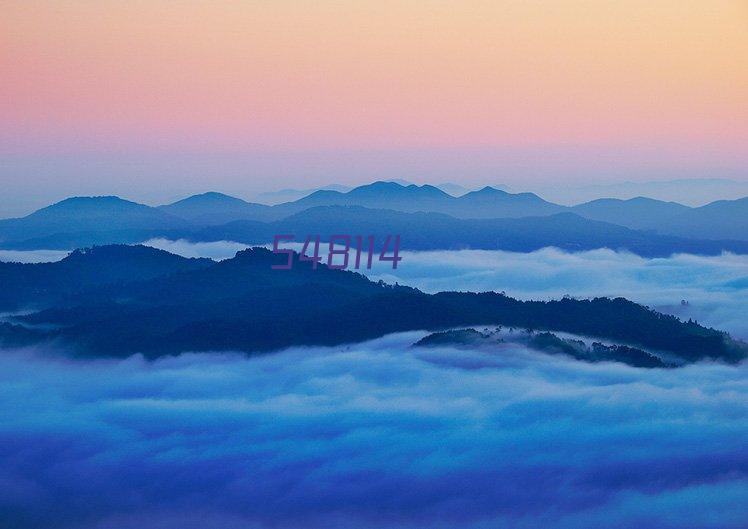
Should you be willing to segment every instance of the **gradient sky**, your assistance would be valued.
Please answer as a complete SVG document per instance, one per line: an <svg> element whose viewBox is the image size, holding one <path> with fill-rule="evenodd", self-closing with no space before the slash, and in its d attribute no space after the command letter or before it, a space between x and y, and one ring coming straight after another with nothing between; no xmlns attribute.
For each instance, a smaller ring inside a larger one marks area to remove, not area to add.
<svg viewBox="0 0 748 529"><path fill-rule="evenodd" d="M524 184L708 177L748 179L748 5L744 0L660 1L431 2L413 1L290 2L42 1L0 1L0 174L5 190L2 209L22 208L72 194L115 193L141 200L169 199L188 192L216 189L246 196L265 189L402 177L414 181Z"/></svg>

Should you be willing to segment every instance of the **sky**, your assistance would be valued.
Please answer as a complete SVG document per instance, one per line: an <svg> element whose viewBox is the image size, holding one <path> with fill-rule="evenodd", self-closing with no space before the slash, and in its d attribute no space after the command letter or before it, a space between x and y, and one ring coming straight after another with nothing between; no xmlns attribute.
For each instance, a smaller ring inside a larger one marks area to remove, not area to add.
<svg viewBox="0 0 748 529"><path fill-rule="evenodd" d="M0 2L0 176L4 189L2 201L19 210L74 194L118 194L145 202L171 199L210 188L246 197L270 189L403 178L416 182L454 181L466 185L498 183L519 187L683 178L729 178L748 181L748 4L740 0L680 1L426 1L276 2L54 1Z"/></svg>

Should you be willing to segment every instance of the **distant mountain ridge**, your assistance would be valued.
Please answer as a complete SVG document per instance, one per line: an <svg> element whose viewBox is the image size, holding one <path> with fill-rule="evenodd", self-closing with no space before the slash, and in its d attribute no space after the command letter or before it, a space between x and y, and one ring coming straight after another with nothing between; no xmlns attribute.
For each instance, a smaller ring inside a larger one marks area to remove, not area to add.
<svg viewBox="0 0 748 529"><path fill-rule="evenodd" d="M571 211L586 218L613 223L635 229L653 229L662 221L691 210L691 208L675 202L665 202L643 197L636 197L626 200L609 198L595 200L572 207Z"/></svg>
<svg viewBox="0 0 748 529"><path fill-rule="evenodd" d="M81 234L86 234L83 238L91 244L102 243L131 242L134 237L149 237L156 233L191 226L186 220L155 208L119 198L115 196L100 196L96 197L72 197L48 206L22 218L0 220L0 247L16 241L29 241L29 247L44 248L46 244L51 244L50 248L60 248L67 249L76 247ZM79 234L71 237L70 234Z"/></svg>
<svg viewBox="0 0 748 529"><path fill-rule="evenodd" d="M170 204L158 206L160 210L193 223L205 225L222 224L238 220L252 219L259 220L268 220L273 218L271 206L248 202L238 198L216 192L207 192L199 195L194 195Z"/></svg>
<svg viewBox="0 0 748 529"><path fill-rule="evenodd" d="M530 216L552 214L566 210L565 207L550 203L531 193L513 194L487 186L477 191L471 191L459 197L455 197L434 186L428 184L419 186L414 184L404 186L394 182L376 182L355 188L345 193L333 191L318 191L297 201L276 206L290 214L313 206L361 206L374 209L392 209L405 212L415 212L419 211L441 213L460 218L497 218Z"/></svg>
<svg viewBox="0 0 748 529"><path fill-rule="evenodd" d="M234 222L262 222L272 224L317 207L363 207L369 210L448 215L454 220L445 233L465 232L466 220L475 221L470 236L450 241L444 247L466 246L499 247L476 242L483 237L473 231L484 225L480 221L518 219L527 219L524 224L539 230L536 240L547 245L556 244L552 238L544 241L540 235L552 233L548 224L558 221L554 214L573 213L591 221L599 221L625 228L649 231L650 247L671 237L666 247L710 248L707 253L720 246L726 251L744 252L738 241L748 241L748 198L716 202L697 208L640 197L628 200L600 199L569 208L548 202L532 193L509 193L489 186L455 197L432 185L404 185L394 182L375 182L349 191L319 190L299 200L272 206L257 204L216 192L195 195L167 205L152 207L115 197L73 197L39 210L24 218L0 220L0 249L69 249L97 244L132 243L155 237L196 237L221 231L230 232ZM589 247L582 239L592 233L603 233L599 225L577 222L574 227L566 220L561 226L581 230L573 236L581 241L580 247ZM622 244L620 238L607 240L597 238L595 244L616 249L632 249L630 245ZM672 238L693 239L691 243L676 243ZM628 239L644 240L646 236L627 234ZM433 235L433 227L425 226L424 234ZM349 226L338 225L333 231L348 230ZM374 214L367 212L367 222L372 223ZM713 244L700 244L698 240L713 240ZM510 224L517 233L522 224ZM623 233L608 227L608 234ZM443 219L439 218L438 225L444 225Z"/></svg>
<svg viewBox="0 0 748 529"><path fill-rule="evenodd" d="M268 191L260 193L254 196L254 200L259 203L273 206L279 204L298 200L319 190L332 190L342 192L348 192L352 187L338 184L331 184L329 185L303 189L298 189L288 188L275 191Z"/></svg>
<svg viewBox="0 0 748 529"><path fill-rule="evenodd" d="M740 181L723 178L676 178L678 179L647 181L626 181L611 183L586 184L576 185L565 182L563 186L545 185L542 194L546 199L563 204L578 204L602 198L615 198L625 200L641 196L668 202L677 202L692 207L698 207L719 200L734 200L748 195L748 181Z"/></svg>

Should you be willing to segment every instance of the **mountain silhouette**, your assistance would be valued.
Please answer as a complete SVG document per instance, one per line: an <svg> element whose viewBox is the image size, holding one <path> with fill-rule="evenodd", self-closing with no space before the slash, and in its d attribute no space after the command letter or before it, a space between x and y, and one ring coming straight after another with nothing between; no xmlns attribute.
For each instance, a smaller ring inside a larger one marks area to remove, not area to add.
<svg viewBox="0 0 748 529"><path fill-rule="evenodd" d="M287 202L293 202L309 195L319 190L331 190L343 192L349 191L351 187L338 184L331 184L329 185L306 189L296 189L288 188L275 191L269 191L257 194L253 199L262 204L275 205Z"/></svg>
<svg viewBox="0 0 748 529"><path fill-rule="evenodd" d="M572 251L599 248L628 250L643 256L660 256L678 252L714 254L726 251L745 254L748 241L748 198L716 202L697 208L640 197L628 200L600 199L570 208L548 202L533 193L509 193L489 186L455 197L434 186L381 181L347 191L319 190L299 200L272 206L251 203L221 193L209 192L156 208L114 197L74 197L39 210L24 218L0 220L0 249L72 249L86 246L119 243L138 243L154 237L185 238L195 241L212 241L218 237L239 242L268 243L275 233L294 233L330 235L336 233L394 233L407 234L412 249L478 248L529 251L547 246L556 246ZM340 221L334 226L332 221L337 215Z"/></svg>
<svg viewBox="0 0 748 529"><path fill-rule="evenodd" d="M720 200L700 207L692 208L673 202L667 202L641 197L627 200L609 199L596 200L573 207L572 211L587 218L609 222L636 229L652 230L665 235L705 239L721 239L748 240L748 197L735 200Z"/></svg>
<svg viewBox="0 0 748 529"><path fill-rule="evenodd" d="M702 238L706 239L729 238L741 240L748 240L748 197L736 200L721 200L696 208L690 209L665 220L652 228L663 232L682 236Z"/></svg>
<svg viewBox="0 0 748 529"><path fill-rule="evenodd" d="M413 184L404 186L395 182L378 182L355 188L345 193L323 190L291 203L276 206L290 214L310 207L339 205L360 206L376 209L389 209L406 212L432 212L448 214L460 218L491 218L518 217L550 214L565 211L565 207L550 203L531 193L513 194L490 187L485 187L478 191L469 192L459 197L452 196L435 186Z"/></svg>
<svg viewBox="0 0 748 529"><path fill-rule="evenodd" d="M267 223L244 221L205 228L193 233L178 233L179 237L200 241L230 240L250 244L268 244L275 234L294 234L298 240L317 233L323 237L340 233L383 236L389 234L400 234L404 250L431 250L480 249L528 252L551 246L573 252L604 248L629 251L645 257L669 256L674 253L687 253L717 255L725 251L748 254L748 242L732 241L695 240L633 230L613 224L585 219L572 213L562 213L550 216L495 219L458 219L439 213L407 213L390 210L374 210L357 206L325 206L311 208L278 221Z"/></svg>
<svg viewBox="0 0 748 529"><path fill-rule="evenodd" d="M88 249L76 250L59 262L34 264L6 263L0 262L0 311L9 311L32 307L43 306L62 302L65 297L98 285L110 285L137 281L167 276L174 273L204 268L214 263L207 259L188 259L160 250L143 246L110 245Z"/></svg>
<svg viewBox="0 0 748 529"><path fill-rule="evenodd" d="M38 210L23 218L0 220L0 244L12 241L30 241L28 246L42 248L49 242L49 248L71 248L62 241L77 241L82 239L92 242L131 242L161 231L185 227L189 225L186 221L158 209L112 196L100 196L96 197L72 197Z"/></svg>
<svg viewBox="0 0 748 529"><path fill-rule="evenodd" d="M429 295L412 288L375 282L351 271L332 270L322 264L315 270L300 263L291 270L273 270L269 267L286 259L260 247L239 252L235 258L216 263L175 259L163 269L164 274L153 278L152 260L172 259L138 247L116 247L77 252L71 262L83 269L103 268L117 270L122 259L128 261L129 278L113 272L112 282L104 283L101 276L80 274L75 291L57 284L66 278L50 273L47 288L67 293L63 300L47 297L47 306L0 327L0 341L26 339L29 343L50 340L66 344L79 354L98 356L127 355L139 352L151 357L193 350L267 351L293 345L334 345L377 337L388 333L420 329L438 329L464 325L501 325L570 333L603 338L670 353L687 362L707 357L736 362L746 356L745 344L734 341L724 333L667 316L621 298L612 299L541 301L520 301L495 292L479 293L445 292ZM31 288L24 288L27 297L14 300L19 304L42 303ZM18 265L24 271L36 265Z"/></svg>
<svg viewBox="0 0 748 529"><path fill-rule="evenodd" d="M603 221L635 229L657 229L662 221L690 210L692 208L673 202L665 202L643 197L638 197L627 200L613 199L599 199L575 206L570 210L579 215L589 219Z"/></svg>
<svg viewBox="0 0 748 529"><path fill-rule="evenodd" d="M159 206L158 209L196 224L205 225L211 225L222 224L233 221L250 219L255 220L266 220L274 218L271 207L261 204L251 203L235 197L216 192L208 192L198 195L194 195L171 204Z"/></svg>

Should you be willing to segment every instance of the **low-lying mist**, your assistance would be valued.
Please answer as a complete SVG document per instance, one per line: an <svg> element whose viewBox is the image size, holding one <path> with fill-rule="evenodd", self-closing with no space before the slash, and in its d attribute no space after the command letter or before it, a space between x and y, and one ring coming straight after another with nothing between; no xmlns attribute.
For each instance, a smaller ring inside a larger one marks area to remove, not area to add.
<svg viewBox="0 0 748 529"><path fill-rule="evenodd" d="M125 529L280 528L548 528L745 528L748 499L748 392L747 365L698 364L676 369L638 369L611 363L593 365L508 345L492 353L443 348L422 350L409 347L424 333L408 333L338 348L298 348L257 357L227 354L189 354L148 362L137 356L123 361L70 361L48 351L1 351L0 366L0 518L8 527Z"/></svg>

